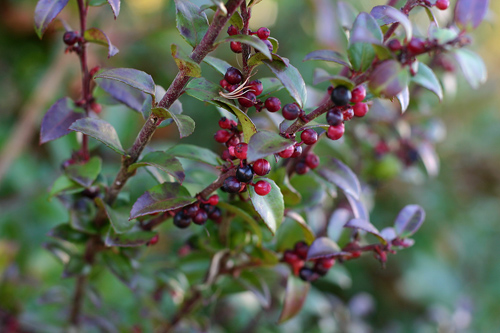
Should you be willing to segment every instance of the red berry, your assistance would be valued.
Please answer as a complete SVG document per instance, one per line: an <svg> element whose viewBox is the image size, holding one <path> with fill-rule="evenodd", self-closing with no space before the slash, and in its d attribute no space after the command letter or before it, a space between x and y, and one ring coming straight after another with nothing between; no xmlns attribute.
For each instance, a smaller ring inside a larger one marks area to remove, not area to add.
<svg viewBox="0 0 500 333"><path fill-rule="evenodd" d="M63 36L63 40L66 45L71 46L75 44L78 40L78 33L77 33L73 31L66 31Z"/></svg>
<svg viewBox="0 0 500 333"><path fill-rule="evenodd" d="M316 143L318 139L318 135L316 131L312 129L305 129L301 134L301 140L307 145L311 145Z"/></svg>
<svg viewBox="0 0 500 333"><path fill-rule="evenodd" d="M268 98L267 98L264 104L266 109L271 112L275 112L279 111L281 107L281 100L275 97L270 97Z"/></svg>
<svg viewBox="0 0 500 333"><path fill-rule="evenodd" d="M314 153L310 153L306 155L305 162L309 168L314 169L319 166L320 161L319 157L315 154Z"/></svg>
<svg viewBox="0 0 500 333"><path fill-rule="evenodd" d="M239 84L234 84L236 85L229 85L225 88L228 92L232 92L238 88L239 86Z"/></svg>
<svg viewBox="0 0 500 333"><path fill-rule="evenodd" d="M231 133L227 131L223 130L219 130L215 133L214 137L216 141L220 143L224 143L228 141L231 137Z"/></svg>
<svg viewBox="0 0 500 333"><path fill-rule="evenodd" d="M254 187L255 191L258 195L263 196L268 195L271 190L271 185L267 182L263 180L259 180L255 185Z"/></svg>
<svg viewBox="0 0 500 333"><path fill-rule="evenodd" d="M327 137L333 140L337 140L341 138L343 136L345 129L344 125L342 122L340 125L334 126L330 126L327 133Z"/></svg>
<svg viewBox="0 0 500 333"><path fill-rule="evenodd" d="M256 96L262 94L263 90L263 85L261 81L259 80L253 80L255 81L251 81L248 85Z"/></svg>
<svg viewBox="0 0 500 333"><path fill-rule="evenodd" d="M360 102L357 102L353 107L354 115L357 117L361 117L365 116L369 109L368 106L368 104Z"/></svg>
<svg viewBox="0 0 500 333"><path fill-rule="evenodd" d="M265 40L267 40L270 35L270 31L269 29L265 27L262 27L257 30L257 35L260 39Z"/></svg>
<svg viewBox="0 0 500 333"><path fill-rule="evenodd" d="M354 116L354 112L352 108L350 108L342 112L343 117L344 121L348 121L351 120Z"/></svg>
<svg viewBox="0 0 500 333"><path fill-rule="evenodd" d="M215 206L218 204L219 200L219 196L216 194L209 197L208 202L210 205Z"/></svg>
<svg viewBox="0 0 500 333"><path fill-rule="evenodd" d="M243 107L250 107L254 106L257 102L256 95L251 91L247 91L242 97L238 98L238 100L239 104Z"/></svg>
<svg viewBox="0 0 500 333"><path fill-rule="evenodd" d="M247 157L248 144L244 143L240 143L234 146L234 156L239 159L242 160L246 159Z"/></svg>
<svg viewBox="0 0 500 333"><path fill-rule="evenodd" d="M282 110L283 117L288 120L295 120L300 114L301 110L297 104L291 103L285 105Z"/></svg>
<svg viewBox="0 0 500 333"><path fill-rule="evenodd" d="M228 118L224 117L222 117L219 121L218 123L221 128L224 129L231 129L232 125L230 120Z"/></svg>
<svg viewBox="0 0 500 333"><path fill-rule="evenodd" d="M300 258L305 260L307 258L307 254L309 249L309 247L306 242L301 241L299 242L297 242L294 247L294 251L299 257Z"/></svg>
<svg viewBox="0 0 500 333"><path fill-rule="evenodd" d="M159 235L157 234L154 236L153 236L147 244L149 246L151 246L157 244L159 240Z"/></svg>
<svg viewBox="0 0 500 333"><path fill-rule="evenodd" d="M270 164L267 160L263 159L259 159L254 162L253 167L254 173L260 176L262 176L266 175L270 172L271 168Z"/></svg>
<svg viewBox="0 0 500 333"><path fill-rule="evenodd" d="M436 5L437 8L441 10L445 10L449 7L450 3L449 0L437 0L435 5Z"/></svg>
<svg viewBox="0 0 500 333"><path fill-rule="evenodd" d="M337 109L330 109L327 113L326 117L327 123L331 126L336 126L342 123L343 121L343 116L341 111Z"/></svg>
<svg viewBox="0 0 500 333"><path fill-rule="evenodd" d="M235 26L231 25L228 28L227 32L230 36L239 34L239 32L237 28Z"/></svg>
<svg viewBox="0 0 500 333"><path fill-rule="evenodd" d="M295 166L295 172L300 175L306 174L310 169L307 165L306 163L301 161L302 162L298 162Z"/></svg>
<svg viewBox="0 0 500 333"><path fill-rule="evenodd" d="M426 50L425 42L422 39L414 37L408 44L408 50L412 53L416 55L419 54L424 53Z"/></svg>
<svg viewBox="0 0 500 333"><path fill-rule="evenodd" d="M242 53L242 44L239 42L232 41L231 43L230 41L230 49L235 53Z"/></svg>
<svg viewBox="0 0 500 333"><path fill-rule="evenodd" d="M238 84L242 81L243 77L241 71L236 68L232 67L231 67L227 69L227 70L224 77L225 79L228 83L233 85Z"/></svg>
<svg viewBox="0 0 500 333"><path fill-rule="evenodd" d="M401 42L397 39L391 39L387 44L387 45L391 51L395 52L401 50L402 48Z"/></svg>
<svg viewBox="0 0 500 333"><path fill-rule="evenodd" d="M292 156L294 152L295 149L293 145L287 148L279 153L278 155L283 158L288 158Z"/></svg>
<svg viewBox="0 0 500 333"><path fill-rule="evenodd" d="M221 154L221 157L224 161L233 160L236 158L230 154L229 149L224 150ZM232 148L234 147L229 147Z"/></svg>
<svg viewBox="0 0 500 333"><path fill-rule="evenodd" d="M295 253L291 250L286 250L283 254L283 261L291 265L300 260L296 253Z"/></svg>
<svg viewBox="0 0 500 333"><path fill-rule="evenodd" d="M229 147L235 146L239 144L240 142L240 140L238 136L234 135L226 142L226 146ZM229 150L230 152L231 154L231 150Z"/></svg>
<svg viewBox="0 0 500 333"><path fill-rule="evenodd" d="M322 265L324 267L328 269L332 267L335 263L335 258L322 258L318 260L317 263Z"/></svg>
<svg viewBox="0 0 500 333"><path fill-rule="evenodd" d="M299 156L302 154L302 147L300 146L295 146L294 149L294 151L291 157L294 158L298 157Z"/></svg>
<svg viewBox="0 0 500 333"><path fill-rule="evenodd" d="M90 108L91 106L92 112L93 110L96 114L100 114L102 110L102 108L101 104L100 104L93 102L92 101Z"/></svg>
<svg viewBox="0 0 500 333"><path fill-rule="evenodd" d="M366 95L366 90L364 86L361 85L352 90L352 96L350 102L355 103L361 102L365 99Z"/></svg>
<svg viewBox="0 0 500 333"><path fill-rule="evenodd" d="M229 86L229 84L225 79L221 79L223 80L220 80L220 86L225 89Z"/></svg>

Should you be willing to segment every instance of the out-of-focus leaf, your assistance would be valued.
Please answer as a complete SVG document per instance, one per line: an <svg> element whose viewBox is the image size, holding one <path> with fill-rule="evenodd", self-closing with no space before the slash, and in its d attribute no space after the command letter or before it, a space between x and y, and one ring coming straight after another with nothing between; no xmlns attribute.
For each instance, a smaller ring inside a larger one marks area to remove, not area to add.
<svg viewBox="0 0 500 333"><path fill-rule="evenodd" d="M132 208L129 219L133 219L138 217L155 213L163 212L186 206L196 201L196 199L191 197L188 191L178 183L164 183L154 187L147 191L140 197L137 199Z"/></svg>
<svg viewBox="0 0 500 333"><path fill-rule="evenodd" d="M310 284L301 280L291 274L288 279L283 307L282 311L279 318L278 323L282 323L296 316L300 312L308 294L310 286Z"/></svg>
<svg viewBox="0 0 500 333"><path fill-rule="evenodd" d="M366 219L354 218L356 219L352 219L345 224L345 227L355 229L359 229L367 232L377 237L383 244L387 243L385 239L380 234L380 233L376 227L372 225L369 221L365 220Z"/></svg>
<svg viewBox="0 0 500 333"><path fill-rule="evenodd" d="M290 206L294 206L301 202L301 194L291 185L288 177L285 168L279 168L277 171L269 176L277 183L280 188L284 198L285 205Z"/></svg>
<svg viewBox="0 0 500 333"><path fill-rule="evenodd" d="M66 194L77 193L83 191L85 188L80 185L69 178L65 175L61 175L60 177L55 180L49 193L49 197L53 197L53 196L65 193Z"/></svg>
<svg viewBox="0 0 500 333"><path fill-rule="evenodd" d="M459 33L456 29L448 28L439 28L436 24L432 23L431 23L429 27L428 32L429 39L437 41L438 44L442 45L447 43L457 38L459 34Z"/></svg>
<svg viewBox="0 0 500 333"><path fill-rule="evenodd" d="M131 172L136 169L143 166L153 166L171 175L181 183L184 181L185 176L183 168L181 164L178 159L164 152L158 151L147 154L137 162L133 164L128 168L128 172Z"/></svg>
<svg viewBox="0 0 500 333"><path fill-rule="evenodd" d="M350 194L357 199L359 199L361 194L361 187L359 181L357 177L352 170L339 160L332 158L330 163L323 163L321 167L317 169L318 174L328 181L334 184L339 187L345 192Z"/></svg>
<svg viewBox="0 0 500 333"><path fill-rule="evenodd" d="M123 149L118 137L116 131L113 126L105 121L100 119L90 118L84 118L76 121L70 126L70 130L77 131L92 137L101 142L118 153L123 155L127 155Z"/></svg>
<svg viewBox="0 0 500 333"><path fill-rule="evenodd" d="M438 175L440 167L439 157L434 147L431 143L427 142L422 142L417 148L418 152L427 172L430 177L434 177Z"/></svg>
<svg viewBox="0 0 500 333"><path fill-rule="evenodd" d="M174 146L166 151L167 154L175 157L184 158L215 166L217 166L220 164L218 156L210 150L208 149L193 145L185 144L179 144Z"/></svg>
<svg viewBox="0 0 500 333"><path fill-rule="evenodd" d="M155 94L155 84L151 76L145 72L130 68L116 68L103 71L94 77L94 79L105 79L118 81L126 84L149 95L154 96Z"/></svg>
<svg viewBox="0 0 500 333"><path fill-rule="evenodd" d="M419 63L418 71L416 75L412 77L412 81L418 84L434 93L438 97L440 101L443 99L443 93L441 85L439 81L433 71L427 65L423 63Z"/></svg>
<svg viewBox="0 0 500 333"><path fill-rule="evenodd" d="M97 28L90 28L85 31L84 35L84 39L89 42L101 45L108 47L108 58L109 58L117 54L119 51L111 42L108 36L101 30Z"/></svg>
<svg viewBox="0 0 500 333"><path fill-rule="evenodd" d="M176 8L176 12L177 28L182 36L193 48L197 46L207 32L209 23L206 14L200 10L198 6L186 0L175 0Z"/></svg>
<svg viewBox="0 0 500 333"><path fill-rule="evenodd" d="M201 69L200 65L187 56L176 44L171 44L171 53L180 71L184 74L191 77L197 77L197 78L201 76Z"/></svg>
<svg viewBox="0 0 500 333"><path fill-rule="evenodd" d="M36 6L35 11L35 18L34 16L35 24L35 30L40 39L42 37L49 25L57 16L67 4L69 0L39 0Z"/></svg>
<svg viewBox="0 0 500 333"><path fill-rule="evenodd" d="M250 271L244 271L237 279L236 281L252 292L256 297L262 307L266 309L270 307L271 301L271 295L268 284L260 277L256 274Z"/></svg>
<svg viewBox="0 0 500 333"><path fill-rule="evenodd" d="M291 140L286 139L282 137L278 134L274 132L266 131L260 131L252 136L248 143L248 147L247 158L248 162L252 162L258 159L267 157L268 155L278 153L282 151L286 148L294 144Z"/></svg>
<svg viewBox="0 0 500 333"><path fill-rule="evenodd" d="M362 201L357 199L348 193L345 193L345 195L348 200L352 210L355 218L367 220L368 221L369 220L369 216L368 211L363 202Z"/></svg>
<svg viewBox="0 0 500 333"><path fill-rule="evenodd" d="M96 156L82 164L73 164L67 167L65 170L66 175L71 179L77 183L85 187L90 187L95 180L101 171L102 159Z"/></svg>
<svg viewBox="0 0 500 333"><path fill-rule="evenodd" d="M44 116L42 121L40 135L40 145L49 141L54 140L71 133L70 127L72 123L86 115L82 112L74 112L75 107L73 102L70 98L66 97L57 101L52 105Z"/></svg>
<svg viewBox="0 0 500 333"><path fill-rule="evenodd" d="M393 7L389 6L378 6L372 9L372 13L375 13L374 17L381 23L385 24L383 25L399 22L404 29L406 34L406 40L408 41L412 39L412 25L408 17L399 10Z"/></svg>
<svg viewBox="0 0 500 333"><path fill-rule="evenodd" d="M302 241L306 238L306 230L296 221L287 217L284 222L281 224L276 233L275 240L276 238L276 249L279 253L292 248L297 242Z"/></svg>
<svg viewBox="0 0 500 333"><path fill-rule="evenodd" d="M206 56L202 61L206 63L215 69L224 76L228 68L232 67L230 64L225 61L221 59L210 56Z"/></svg>
<svg viewBox="0 0 500 333"><path fill-rule="evenodd" d="M119 234L127 232L132 229L136 222L129 220L127 216L113 209L105 203L103 201L100 197L96 197L95 201L98 207L103 209L107 216L113 229L114 229L115 233Z"/></svg>
<svg viewBox="0 0 500 333"><path fill-rule="evenodd" d="M338 1L337 4L338 10L338 14L341 24L344 29L348 29L351 30L358 13L356 9L353 7L351 3L344 1Z"/></svg>
<svg viewBox="0 0 500 333"><path fill-rule="evenodd" d="M122 233L116 233L113 228L110 228L106 237L105 241L105 245L109 247L115 246L120 247L135 247L144 245L148 243L156 234L156 232L136 230Z"/></svg>
<svg viewBox="0 0 500 333"><path fill-rule="evenodd" d="M312 230L301 215L293 211L289 211L286 216L293 220L294 221L302 228L304 235L304 241L309 244L313 242L315 238L314 232Z"/></svg>
<svg viewBox="0 0 500 333"><path fill-rule="evenodd" d="M388 243L397 238L397 235L395 229L392 227L386 227L380 231L380 234Z"/></svg>
<svg viewBox="0 0 500 333"><path fill-rule="evenodd" d="M278 61L274 61L270 62L266 61L264 62L274 74L281 82L285 88L286 88L290 95L300 107L304 107L307 99L307 92L306 88L305 83L299 71L295 67L290 64L286 65L282 62Z"/></svg>
<svg viewBox="0 0 500 333"><path fill-rule="evenodd" d="M356 43L363 43L378 44L382 43L383 39L383 35L381 30L375 19L369 14L365 12L359 14L354 23L350 38L350 44L352 45Z"/></svg>
<svg viewBox="0 0 500 333"><path fill-rule="evenodd" d="M69 262L65 263L64 269L62 275L63 278L69 278L74 277L80 275L86 275L90 272L91 268L91 266L85 262L84 258L78 255L73 255L72 257L71 255Z"/></svg>
<svg viewBox="0 0 500 333"><path fill-rule="evenodd" d="M326 237L318 238L310 245L307 256L307 260L317 259L320 258L331 257L339 255L348 254L345 252L341 251L341 249L336 242Z"/></svg>
<svg viewBox="0 0 500 333"><path fill-rule="evenodd" d="M351 80L346 77L338 75L332 75L329 79L330 82L335 86L343 85L344 86L351 90L355 87L356 84Z"/></svg>
<svg viewBox="0 0 500 333"><path fill-rule="evenodd" d="M115 20L117 18L120 12L120 10L121 0L107 0L113 12Z"/></svg>
<svg viewBox="0 0 500 333"><path fill-rule="evenodd" d="M386 8L390 6L383 5L381 5L373 7L369 14L378 21L376 22L381 26L395 23L398 21L394 18L386 15L385 12Z"/></svg>
<svg viewBox="0 0 500 333"><path fill-rule="evenodd" d="M325 61L334 62L345 66L350 67L350 65L347 60L345 56L338 52L330 50L317 50L307 54L303 61L316 60L321 60Z"/></svg>
<svg viewBox="0 0 500 333"><path fill-rule="evenodd" d="M110 251L107 251L102 253L103 258L106 265L115 276L127 286L132 289L134 289L136 285L136 274L135 270L132 265L131 259L122 254L117 254Z"/></svg>
<svg viewBox="0 0 500 333"><path fill-rule="evenodd" d="M453 52L453 55L460 66L468 84L473 88L476 89L487 80L487 72L486 67L483 61L480 56L473 52L469 50L465 49L458 49Z"/></svg>
<svg viewBox="0 0 500 333"><path fill-rule="evenodd" d="M82 243L89 239L87 235L73 229L68 223L63 223L65 224L60 224L50 230L47 234L47 236L55 238L66 241L72 243Z"/></svg>
<svg viewBox="0 0 500 333"><path fill-rule="evenodd" d="M396 218L394 223L394 227L398 236L402 238L406 238L410 236L416 232L421 226L424 221L425 217L425 212L421 206L415 205L407 205L401 210Z"/></svg>
<svg viewBox="0 0 500 333"><path fill-rule="evenodd" d="M321 45L325 45L332 49L337 51L344 50L347 44L347 39L341 25L343 17L340 15L344 14L337 8L337 3L329 0L314 0L314 29L316 39Z"/></svg>
<svg viewBox="0 0 500 333"><path fill-rule="evenodd" d="M247 62L248 66L258 66L268 61L268 57L262 53L259 52L254 54L249 58ZM271 53L272 61L274 61L282 63L286 66L290 65L288 59L282 57L276 54L272 53L272 55Z"/></svg>
<svg viewBox="0 0 500 333"><path fill-rule="evenodd" d="M243 19L238 11L236 11L231 17L229 21L230 24L234 26L240 31L243 29Z"/></svg>
<svg viewBox="0 0 500 333"><path fill-rule="evenodd" d="M261 52L263 54L270 60L272 60L271 52L269 50L266 43L265 44L262 40L255 36L238 34L238 35L229 36L221 40L219 43L232 42L240 42L244 44L246 44L253 47L257 50Z"/></svg>
<svg viewBox="0 0 500 333"><path fill-rule="evenodd" d="M228 204L229 203L223 202L219 202L218 207L222 209L230 212L241 218L246 222L248 223L250 228L258 238L259 240L259 245L262 241L262 236L263 238L262 232L257 222L249 213L242 209L236 206Z"/></svg>
<svg viewBox="0 0 500 333"><path fill-rule="evenodd" d="M180 134L180 138L186 137L190 135L194 132L195 127L195 123L193 119L186 115L176 115L168 110L164 108L157 107L152 109L152 113L161 118L167 119L172 118L176 124Z"/></svg>
<svg viewBox="0 0 500 333"><path fill-rule="evenodd" d="M337 208L332 214L329 220L327 230L327 234L329 238L335 241L338 241L340 237L345 224L351 219L352 215L350 211L344 208Z"/></svg>
<svg viewBox="0 0 500 333"><path fill-rule="evenodd" d="M283 220L284 212L284 201L283 196L279 188L274 181L266 178L259 178L259 180L264 180L271 185L271 192L265 196L261 196L257 194L252 186L247 187L249 192L250 200L254 208L261 217L268 228L272 232L273 236Z"/></svg>
<svg viewBox="0 0 500 333"><path fill-rule="evenodd" d="M455 15L454 20L458 27L462 29L471 30L477 28L482 21L486 15L488 8L489 4L489 0L457 0L455 8Z"/></svg>
<svg viewBox="0 0 500 333"><path fill-rule="evenodd" d="M397 95L405 89L409 81L409 73L407 69L403 68L399 62L395 60L387 60L377 66L370 76L368 85L371 92L375 95L389 98Z"/></svg>
<svg viewBox="0 0 500 333"><path fill-rule="evenodd" d="M397 99L400 105L402 113L404 113L407 109L409 105L410 99L409 89L408 86L404 89L398 94L396 95L396 99Z"/></svg>

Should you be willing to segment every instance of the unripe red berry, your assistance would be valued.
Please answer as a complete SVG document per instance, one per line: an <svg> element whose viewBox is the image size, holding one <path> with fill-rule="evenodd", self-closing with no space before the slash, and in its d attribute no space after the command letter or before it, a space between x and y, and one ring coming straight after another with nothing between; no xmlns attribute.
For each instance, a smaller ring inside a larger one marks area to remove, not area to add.
<svg viewBox="0 0 500 333"><path fill-rule="evenodd" d="M270 193L271 189L271 185L267 182L263 180L259 180L255 185L254 188L256 193L261 196L264 196Z"/></svg>
<svg viewBox="0 0 500 333"><path fill-rule="evenodd" d="M295 253L291 250L286 250L283 254L283 261L291 265L300 260L296 253Z"/></svg>
<svg viewBox="0 0 500 333"><path fill-rule="evenodd" d="M68 31L64 33L63 37L63 41L66 45L71 46L75 44L78 40L78 33L73 31Z"/></svg>
<svg viewBox="0 0 500 333"><path fill-rule="evenodd" d="M248 85L256 96L262 94L263 90L263 85L261 81L259 80L253 80L255 81L251 81Z"/></svg>
<svg viewBox="0 0 500 333"><path fill-rule="evenodd" d="M225 117L222 117L219 121L218 123L221 128L224 129L231 129L231 120Z"/></svg>
<svg viewBox="0 0 500 333"><path fill-rule="evenodd" d="M300 258L304 260L307 258L307 254L309 249L309 246L304 241L300 241L296 243L294 247L294 251L299 257Z"/></svg>
<svg viewBox="0 0 500 333"><path fill-rule="evenodd" d="M368 106L368 104L360 102L358 103L356 103L353 107L354 115L357 117L361 117L365 116L369 109Z"/></svg>
<svg viewBox="0 0 500 333"><path fill-rule="evenodd" d="M260 176L264 176L268 174L270 172L271 168L270 164L267 160L263 159L259 159L254 162L253 167L254 173Z"/></svg>
<svg viewBox="0 0 500 333"><path fill-rule="evenodd" d="M401 42L397 39L391 39L387 44L388 48L392 51L395 52L401 50L402 48Z"/></svg>
<svg viewBox="0 0 500 333"><path fill-rule="evenodd" d="M342 112L343 118L344 121L348 121L352 119L354 116L354 112L352 108L348 108L350 109L345 110Z"/></svg>
<svg viewBox="0 0 500 333"><path fill-rule="evenodd" d="M262 27L257 30L257 35L260 39L265 40L267 40L270 35L270 31L269 29L265 27Z"/></svg>
<svg viewBox="0 0 500 333"><path fill-rule="evenodd" d="M301 110L297 104L291 103L285 105L282 110L283 117L288 120L295 120L300 114Z"/></svg>
<svg viewBox="0 0 500 333"><path fill-rule="evenodd" d="M223 130L219 130L215 133L214 138L215 140L220 143L224 143L228 141L231 137L232 134L230 132Z"/></svg>
<svg viewBox="0 0 500 333"><path fill-rule="evenodd" d="M208 202L210 205L215 206L219 203L219 196L216 194L209 197Z"/></svg>
<svg viewBox="0 0 500 333"><path fill-rule="evenodd" d="M449 7L450 3L450 1L448 0L437 0L435 5L436 5L437 8L441 10L445 10Z"/></svg>
<svg viewBox="0 0 500 333"><path fill-rule="evenodd" d="M347 87L343 86L336 86L338 87L334 88L331 94L331 99L335 105L339 106L343 106L348 104L351 98L352 97L351 92Z"/></svg>
<svg viewBox="0 0 500 333"><path fill-rule="evenodd" d="M336 126L342 123L343 121L343 116L341 111L337 109L332 109L328 111L326 117L327 123L331 126Z"/></svg>
<svg viewBox="0 0 500 333"><path fill-rule="evenodd" d="M241 71L236 68L232 67L231 67L227 69L227 70L224 77L225 79L228 83L233 85L238 84L241 82L243 77Z"/></svg>
<svg viewBox="0 0 500 333"><path fill-rule="evenodd" d="M267 98L264 104L265 108L270 112L275 112L279 111L281 107L281 100L275 97L270 97L268 98Z"/></svg>
<svg viewBox="0 0 500 333"><path fill-rule="evenodd" d="M246 159L247 158L248 144L244 143L240 143L234 146L234 156L239 159L242 160Z"/></svg>
<svg viewBox="0 0 500 333"><path fill-rule="evenodd" d="M319 166L320 161L319 157L315 154L314 153L310 153L306 155L305 162L309 168L314 169Z"/></svg>
<svg viewBox="0 0 500 333"><path fill-rule="evenodd" d="M294 146L290 146L285 149L286 150L281 151L278 155L283 158L288 158L292 156L294 152L295 149Z"/></svg>
<svg viewBox="0 0 500 333"><path fill-rule="evenodd" d="M101 104L100 104L93 102L92 101L90 108L91 106L92 112L93 110L96 114L100 114L102 112L102 108Z"/></svg>
<svg viewBox="0 0 500 333"><path fill-rule="evenodd" d="M300 146L295 146L294 149L294 151L291 157L294 158L299 157L302 153L302 147Z"/></svg>
<svg viewBox="0 0 500 333"><path fill-rule="evenodd" d="M230 85L229 84L225 79L221 79L223 80L219 80L221 81L219 82L221 87L225 89L228 89L226 88Z"/></svg>
<svg viewBox="0 0 500 333"><path fill-rule="evenodd" d="M422 39L415 37L408 43L408 50L412 53L416 55L419 54L424 53L426 50L425 42Z"/></svg>
<svg viewBox="0 0 500 333"><path fill-rule="evenodd" d="M332 140L336 140L340 139L343 135L345 130L344 124L342 123L336 126L330 126L327 132L327 137L331 139Z"/></svg>
<svg viewBox="0 0 500 333"><path fill-rule="evenodd" d="M295 166L295 172L300 175L306 174L310 169L309 168L305 162L301 161L302 162L298 162Z"/></svg>
<svg viewBox="0 0 500 333"><path fill-rule="evenodd" d="M234 160L236 158L230 154L229 149L224 150L221 154L221 156L222 160L226 161L230 160Z"/></svg>
<svg viewBox="0 0 500 333"><path fill-rule="evenodd" d="M361 86L357 86L352 92L352 96L350 102L355 103L361 102L365 99L366 95L366 90L364 86L360 85Z"/></svg>
<svg viewBox="0 0 500 333"><path fill-rule="evenodd" d="M256 96L252 91L247 91L242 97L238 98L238 100L239 104L243 107L251 107L255 105L257 101Z"/></svg>
<svg viewBox="0 0 500 333"><path fill-rule="evenodd" d="M148 246L152 246L158 243L159 239L159 235L157 234L154 236L153 236L147 244Z"/></svg>
<svg viewBox="0 0 500 333"><path fill-rule="evenodd" d="M230 25L227 30L228 35L232 36L235 35L239 34L239 32L237 28L235 26L231 25Z"/></svg>
<svg viewBox="0 0 500 333"><path fill-rule="evenodd" d="M240 142L240 140L238 136L234 135L226 142L226 146L229 147L235 146L239 144ZM230 152L231 154L231 150L229 150Z"/></svg>
<svg viewBox="0 0 500 333"><path fill-rule="evenodd" d="M301 140L307 145L311 145L316 143L318 139L318 135L316 131L312 129L305 129L301 134Z"/></svg>
<svg viewBox="0 0 500 333"><path fill-rule="evenodd" d="M235 53L242 53L242 44L239 42L232 41L231 43L230 41L230 49Z"/></svg>

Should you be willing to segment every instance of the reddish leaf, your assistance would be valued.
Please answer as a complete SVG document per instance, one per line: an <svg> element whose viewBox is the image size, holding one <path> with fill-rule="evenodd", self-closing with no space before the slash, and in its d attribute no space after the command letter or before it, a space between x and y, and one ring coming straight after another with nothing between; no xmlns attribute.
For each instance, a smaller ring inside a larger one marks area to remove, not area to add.
<svg viewBox="0 0 500 333"><path fill-rule="evenodd" d="M335 158L331 158L331 163L324 163L318 171L319 175L323 177L323 178L339 187L345 192L351 195L357 199L359 199L361 192L361 187L358 179L354 172L343 163Z"/></svg>
<svg viewBox="0 0 500 333"><path fill-rule="evenodd" d="M424 221L425 217L425 212L421 206L415 205L408 205L399 212L394 223L394 227L398 236L402 238L408 237L415 233L421 226Z"/></svg>
<svg viewBox="0 0 500 333"><path fill-rule="evenodd" d="M368 85L373 94L389 98L397 95L405 89L408 84L409 78L409 74L407 69L403 68L399 62L395 60L388 60L377 66L370 76Z"/></svg>
<svg viewBox="0 0 500 333"><path fill-rule="evenodd" d="M40 139L40 144L46 143L46 142L57 139L70 133L71 131L69 128L75 121L86 116L83 112L75 112L73 109L74 105L71 99L66 97L59 100L51 106L43 118L41 126Z"/></svg>
<svg viewBox="0 0 500 333"><path fill-rule="evenodd" d="M143 92L132 87L124 83L118 81L112 80L96 80L97 85L119 102L138 112L142 112L143 106L145 103L147 96L151 99L151 98ZM151 103L148 104L148 111L151 107Z"/></svg>
<svg viewBox="0 0 500 333"><path fill-rule="evenodd" d="M375 19L368 13L363 12L359 14L354 23L350 38L350 44L361 42L369 43L374 44L381 44L383 40L383 35L381 30Z"/></svg>
<svg viewBox="0 0 500 333"><path fill-rule="evenodd" d="M460 28L465 29L473 29L477 28L484 18L488 10L489 0L458 0L456 4L455 11L455 22Z"/></svg>
<svg viewBox="0 0 500 333"><path fill-rule="evenodd" d="M283 308L279 319L277 323L282 323L292 318L299 313L305 301L309 291L310 285L309 283L304 282L296 277L291 275L288 279L284 302Z"/></svg>
<svg viewBox="0 0 500 333"><path fill-rule="evenodd" d="M34 21L35 19L35 29L37 34L41 39L48 26L57 16L67 4L69 0L39 0L36 7Z"/></svg>

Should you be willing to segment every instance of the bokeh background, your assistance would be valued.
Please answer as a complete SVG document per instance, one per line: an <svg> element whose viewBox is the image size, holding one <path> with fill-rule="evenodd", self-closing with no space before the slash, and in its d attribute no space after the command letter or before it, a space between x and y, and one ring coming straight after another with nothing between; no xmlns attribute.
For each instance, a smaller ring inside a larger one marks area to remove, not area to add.
<svg viewBox="0 0 500 333"><path fill-rule="evenodd" d="M338 287L326 291L328 297L323 297L317 289L311 294L301 315L289 323L277 328L271 316L259 320L259 332L276 331L301 332L311 325L311 331L351 330L435 332L461 331L491 332L500 326L500 262L498 258L500 251L500 135L499 88L500 30L496 17L500 11L500 1L491 1L486 21L473 34L473 49L484 58L488 71L488 82L476 90L472 90L460 74L456 85L445 85L446 96L442 104L430 98L428 111L412 109L407 113L439 118L447 137L436 146L440 161L440 173L435 177L393 177L379 184L375 193L375 207L371 214L372 222L379 227L389 225L401 207L410 203L420 204L427 212L426 222L415 236L416 246L390 257L385 270L369 256L347 264L339 273ZM63 52L62 31L53 28L39 41L33 29L34 0L1 0L0 5L0 319L4 313L18 313L24 323L45 323L41 331L55 329L61 319L57 297L71 293L73 281L61 279L62 266L42 246L50 229L68 218L63 206L56 200L48 200L48 189L59 174L60 166L77 144L74 134L39 147L38 138L41 118L51 103L64 96L78 97L80 81L77 57ZM167 87L178 70L169 52L171 42L188 49L176 30L174 3L170 0L123 0L121 16L115 22L108 6L91 9L90 22L106 31L121 53L108 60L104 48L90 46L91 64L106 67L132 67L151 73L157 83ZM324 10L334 0L264 0L254 10L251 27L267 26L280 43L280 54L288 57L301 72L307 84L311 85L313 69L320 64L301 61L312 50L328 47L333 37L326 29L329 19ZM102 306L119 316L135 312L135 295L109 274L101 282L104 287ZM124 147L129 147L142 124L141 116L120 106L106 106L102 116L116 127ZM225 327L232 331L241 330L262 311L251 303L242 303L237 298L225 300L235 310ZM200 125L217 117L217 113L184 95L184 111ZM213 127L198 125L194 134L184 140L210 148L215 146L206 137L212 136ZM172 142L178 137L176 130L168 126L157 133L153 143ZM76 1L71 1L61 16L77 29ZM101 149L109 175L117 171L118 156ZM350 0L357 9L367 11L384 1ZM235 56L226 49L217 51L217 55L236 65ZM162 246L146 250L145 257L162 255ZM122 320L124 324L133 325L138 317L134 314ZM425 13L415 13L416 21L425 19ZM447 22L446 14L438 13L440 22ZM215 72L210 72L209 79L218 80ZM193 1L200 5L209 1Z"/></svg>

